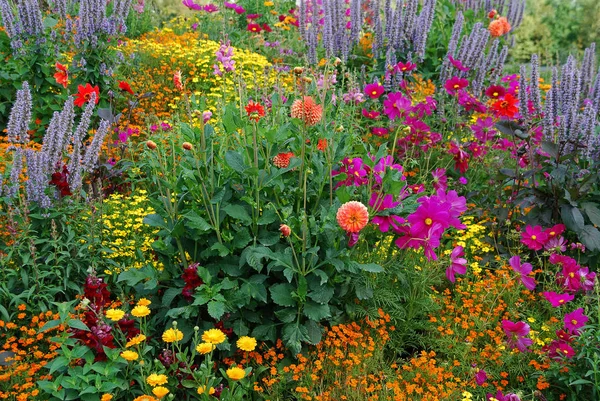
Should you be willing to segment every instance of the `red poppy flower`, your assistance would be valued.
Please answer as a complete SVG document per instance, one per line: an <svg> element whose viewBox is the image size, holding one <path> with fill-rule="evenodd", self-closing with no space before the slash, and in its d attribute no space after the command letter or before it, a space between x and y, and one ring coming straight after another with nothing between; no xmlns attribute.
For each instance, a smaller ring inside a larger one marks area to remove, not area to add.
<svg viewBox="0 0 600 401"><path fill-rule="evenodd" d="M56 79L57 83L62 85L66 88L68 84L68 75L67 68L61 64L57 62L55 64L57 71L54 75L55 80Z"/></svg>
<svg viewBox="0 0 600 401"><path fill-rule="evenodd" d="M81 85L78 86L78 93L74 95L76 98L74 102L75 106L83 107L91 98L92 94L95 94L95 104L98 104L100 95L99 92L99 88L96 84L93 88L88 82L85 87Z"/></svg>
<svg viewBox="0 0 600 401"><path fill-rule="evenodd" d="M248 105L244 107L250 120L252 120L258 122L259 119L265 116L265 112L264 108L261 104L251 101L249 101Z"/></svg>
<svg viewBox="0 0 600 401"><path fill-rule="evenodd" d="M251 23L247 25L247 31L253 32L256 33L260 32L262 29L260 25L255 23Z"/></svg>
<svg viewBox="0 0 600 401"><path fill-rule="evenodd" d="M118 86L120 90L130 93L130 94L134 95L134 93L131 88L128 82L124 81L120 81Z"/></svg>
<svg viewBox="0 0 600 401"><path fill-rule="evenodd" d="M492 108L497 116L502 117L512 118L518 111L518 107L517 106L518 100L509 93L504 96L504 98L495 102L492 106Z"/></svg>

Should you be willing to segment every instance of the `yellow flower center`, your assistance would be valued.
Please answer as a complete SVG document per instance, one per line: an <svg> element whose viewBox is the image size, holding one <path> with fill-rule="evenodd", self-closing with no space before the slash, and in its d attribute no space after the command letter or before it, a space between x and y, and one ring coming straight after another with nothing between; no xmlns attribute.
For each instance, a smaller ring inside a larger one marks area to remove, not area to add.
<svg viewBox="0 0 600 401"><path fill-rule="evenodd" d="M574 325L576 325L578 323L577 320L573 319L572 321L571 319L571 323Z"/></svg>
<svg viewBox="0 0 600 401"><path fill-rule="evenodd" d="M426 218L425 220L425 224L429 226L430 225L431 225L433 221L432 220L431 218Z"/></svg>
<svg viewBox="0 0 600 401"><path fill-rule="evenodd" d="M536 240L537 239L536 235L532 235L531 238L532 240Z"/></svg>
<svg viewBox="0 0 600 401"><path fill-rule="evenodd" d="M569 276L572 278L576 277L574 276L576 275L572 272L568 274L570 275Z"/></svg>
<svg viewBox="0 0 600 401"><path fill-rule="evenodd" d="M561 304L565 302L564 299L560 299L559 302Z"/></svg>
<svg viewBox="0 0 600 401"><path fill-rule="evenodd" d="M461 86L459 84L455 84L454 87L454 89L457 89Z"/></svg>
<svg viewBox="0 0 600 401"><path fill-rule="evenodd" d="M372 95L376 95L377 93L376 89L375 91L374 89L372 92Z"/></svg>
<svg viewBox="0 0 600 401"><path fill-rule="evenodd" d="M495 97L499 96L499 93L497 92L493 92L493 97Z"/></svg>

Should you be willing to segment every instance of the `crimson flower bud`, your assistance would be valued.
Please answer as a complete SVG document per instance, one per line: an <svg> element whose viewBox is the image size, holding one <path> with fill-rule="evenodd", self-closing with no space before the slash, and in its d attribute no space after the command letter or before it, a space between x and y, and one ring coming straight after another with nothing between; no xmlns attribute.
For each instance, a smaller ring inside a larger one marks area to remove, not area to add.
<svg viewBox="0 0 600 401"><path fill-rule="evenodd" d="M288 225L284 224L281 224L279 229L281 233L284 237L288 237L291 233L291 229Z"/></svg>

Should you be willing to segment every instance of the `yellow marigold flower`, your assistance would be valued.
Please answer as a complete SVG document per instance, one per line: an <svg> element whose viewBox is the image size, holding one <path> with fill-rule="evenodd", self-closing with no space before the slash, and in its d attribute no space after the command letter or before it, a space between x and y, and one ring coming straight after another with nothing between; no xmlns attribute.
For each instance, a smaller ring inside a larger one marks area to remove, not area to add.
<svg viewBox="0 0 600 401"><path fill-rule="evenodd" d="M163 341L169 343L175 342L179 341L183 339L183 334L180 330L173 328L172 328L165 331L162 336Z"/></svg>
<svg viewBox="0 0 600 401"><path fill-rule="evenodd" d="M149 306L151 303L151 301L145 298L138 299L137 306Z"/></svg>
<svg viewBox="0 0 600 401"><path fill-rule="evenodd" d="M147 306L141 305L137 305L139 306L134 307L132 311L131 312L132 315L139 318L147 316L151 313L149 308Z"/></svg>
<svg viewBox="0 0 600 401"><path fill-rule="evenodd" d="M237 367L233 367L231 368L226 370L226 373L229 378L236 381L241 379L245 377L246 374L244 369Z"/></svg>
<svg viewBox="0 0 600 401"><path fill-rule="evenodd" d="M274 2L272 1L265 1L264 4L264 6L268 7L272 7L274 4Z"/></svg>
<svg viewBox="0 0 600 401"><path fill-rule="evenodd" d="M111 320L116 322L120 320L124 317L125 313L124 311L117 309L108 309L105 313L106 317Z"/></svg>
<svg viewBox="0 0 600 401"><path fill-rule="evenodd" d="M124 359L128 361L132 361L137 360L139 356L137 352L127 350L122 352L121 352L120 356L124 358Z"/></svg>
<svg viewBox="0 0 600 401"><path fill-rule="evenodd" d="M205 392L206 388L205 386L202 386L198 388L197 392L200 396L201 395ZM214 387L210 387L208 394L210 395L214 394L216 390L215 391Z"/></svg>
<svg viewBox="0 0 600 401"><path fill-rule="evenodd" d="M225 335L221 330L217 329L211 329L206 331L205 331L202 336L202 340L205 342L210 343L217 345L222 343L226 340L226 336Z"/></svg>
<svg viewBox="0 0 600 401"><path fill-rule="evenodd" d="M152 392L155 395L160 399L167 395L169 392L169 390L167 388L160 386L153 388Z"/></svg>
<svg viewBox="0 0 600 401"><path fill-rule="evenodd" d="M158 400L154 397L149 395L144 395L136 397L133 401L156 401Z"/></svg>
<svg viewBox="0 0 600 401"><path fill-rule="evenodd" d="M110 394L103 394L101 398L101 401L108 401L112 400L113 396Z"/></svg>
<svg viewBox="0 0 600 401"><path fill-rule="evenodd" d="M151 386L159 386L167 383L168 381L167 376L163 374L157 374L153 373L146 378L146 382Z"/></svg>
<svg viewBox="0 0 600 401"><path fill-rule="evenodd" d="M126 344L127 349L128 348L132 346L137 345L146 340L146 336L142 334L138 334L138 335L129 340Z"/></svg>
<svg viewBox="0 0 600 401"><path fill-rule="evenodd" d="M202 354L206 354L214 350L215 349L215 345L211 343L201 343L197 345L196 350L198 353Z"/></svg>
<svg viewBox="0 0 600 401"><path fill-rule="evenodd" d="M257 343L256 339L248 336L241 336L236 343L236 344L238 348L244 351L253 351L256 347Z"/></svg>

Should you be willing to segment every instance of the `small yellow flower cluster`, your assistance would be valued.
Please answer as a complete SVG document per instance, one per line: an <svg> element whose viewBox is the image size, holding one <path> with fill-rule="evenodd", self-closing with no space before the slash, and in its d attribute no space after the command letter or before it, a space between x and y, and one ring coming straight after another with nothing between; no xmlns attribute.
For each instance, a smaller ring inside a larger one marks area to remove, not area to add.
<svg viewBox="0 0 600 401"><path fill-rule="evenodd" d="M486 227L482 224L487 220L483 220L478 222L474 222L475 218L474 216L467 216L460 219L467 227L466 229L457 231L458 235L457 239L457 245L463 246L466 250L470 251L472 255L479 255L492 252L493 248L482 240L486 235Z"/></svg>
<svg viewBox="0 0 600 401"><path fill-rule="evenodd" d="M140 190L137 194L129 197L119 194L113 194L104 201L104 208L101 221L103 225L102 233L103 237L102 245L111 251L104 252L102 256L116 263L119 267L106 269L106 274L119 273L130 268L140 268L149 263L161 271L164 266L152 257L152 243L158 230L144 224L143 219L146 215L154 213L154 209L149 204L146 191Z"/></svg>

